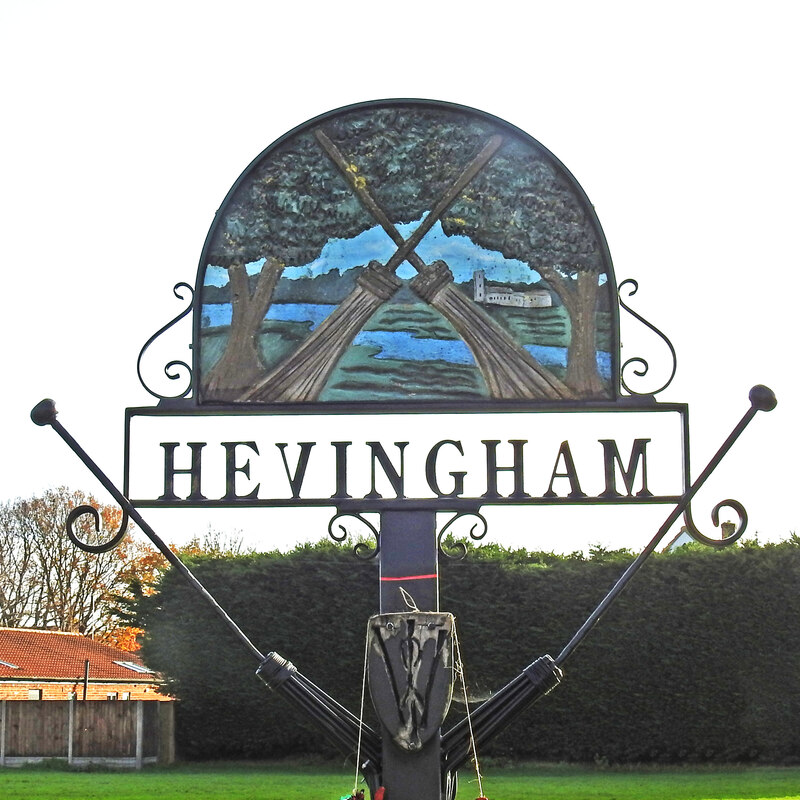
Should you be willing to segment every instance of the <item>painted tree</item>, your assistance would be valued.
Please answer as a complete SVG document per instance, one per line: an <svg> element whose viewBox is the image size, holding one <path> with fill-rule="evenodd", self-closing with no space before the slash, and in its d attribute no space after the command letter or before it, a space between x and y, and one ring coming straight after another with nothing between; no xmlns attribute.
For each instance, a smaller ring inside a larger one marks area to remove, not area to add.
<svg viewBox="0 0 800 800"><path fill-rule="evenodd" d="M206 263L227 269L232 313L230 331L224 352L209 373L203 387L206 395L215 399L233 399L264 373L265 367L258 351L258 337L264 317L272 301L276 285L286 265L304 265L316 259L327 239L333 236L354 236L371 226L368 215L337 175L335 168L324 156L312 134L308 133L289 139L265 155L234 190L221 220L215 225L206 257ZM253 277L247 274L247 264L264 263Z"/></svg>
<svg viewBox="0 0 800 800"><path fill-rule="evenodd" d="M285 265L302 266L316 259L329 238L352 238L377 224L319 145L312 129L306 129L265 152L234 189L212 231L205 262L227 269L232 310L231 326L225 350L204 381L205 395L217 399L233 399L266 371L258 352L258 333ZM428 164L437 132L428 114L401 114L395 109L376 109L369 113L348 113L323 126L334 142L346 152L357 181L367 184L377 193L395 222L418 220L435 202L443 179L451 174L445 169L439 182L419 168ZM445 145L446 149L462 149L455 163L462 163L476 144L462 139ZM248 277L246 265L264 261L256 277ZM444 152L438 162L443 168L454 163Z"/></svg>
<svg viewBox="0 0 800 800"><path fill-rule="evenodd" d="M569 354L568 378L583 394L603 391L592 379L597 373L585 367L591 359L583 354L593 341L596 284L584 276L604 269L597 256L597 238L570 185L560 177L539 148L510 129L474 113L439 107L415 105L358 109L323 120L315 130L309 126L264 153L233 190L213 228L205 258L206 263L227 269L233 318L225 350L203 383L206 398L233 399L266 372L258 351L258 333L285 264L301 265L314 261L329 238L350 238L377 224L376 214L365 206L365 196L383 212L390 225L417 221L436 207L466 164L497 134L503 137L502 147L486 168L470 179L441 220L446 234L465 234L478 244L528 262L550 282L571 315L574 342ZM315 134L321 128L344 160L338 168L323 151ZM544 380L543 397L568 397L569 393L550 377ZM481 309L473 310L487 330L497 327ZM245 264L264 263L257 276L248 277ZM512 360L515 356L510 339L503 346ZM531 355L519 351L515 357L533 362ZM379 289L389 295L395 290L390 283ZM422 295L435 306L436 293ZM455 313L451 303L440 301L441 307ZM411 263L423 273L425 264Z"/></svg>
<svg viewBox="0 0 800 800"><path fill-rule="evenodd" d="M447 235L466 235L483 247L501 252L506 257L524 261L537 271L559 297L569 316L571 325L565 382L581 396L598 397L607 392L599 375L597 365L597 314L600 291L610 291L610 262L606 256L599 227L581 191L565 172L540 150L526 142L513 141L466 190L442 224ZM600 284L605 277L605 288Z"/></svg>

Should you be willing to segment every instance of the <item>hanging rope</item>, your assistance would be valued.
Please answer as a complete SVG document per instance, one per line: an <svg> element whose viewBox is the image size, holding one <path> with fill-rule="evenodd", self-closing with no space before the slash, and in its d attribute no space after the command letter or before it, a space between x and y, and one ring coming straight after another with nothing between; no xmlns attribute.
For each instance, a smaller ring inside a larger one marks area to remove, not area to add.
<svg viewBox="0 0 800 800"><path fill-rule="evenodd" d="M365 694L367 674L367 667L369 640L368 634L365 638L364 657L363 661L362 680L360 708L355 772L352 797L356 799L359 779L359 771L361 760L361 749L364 713L365 701ZM362 789L361 795L362 799L364 794Z"/></svg>
<svg viewBox="0 0 800 800"><path fill-rule="evenodd" d="M469 731L470 743L470 747L472 751L472 759L475 769L479 792L479 796L476 800L488 800L484 797L482 783L482 776L480 770L475 738L472 725L470 708L468 697L467 687L455 621L454 618L453 623L454 665L454 669L461 683L466 711L466 717Z"/></svg>
<svg viewBox="0 0 800 800"><path fill-rule="evenodd" d="M454 670L460 681L463 693L470 738L470 747L480 795L476 800L488 800L483 796L482 777L480 770L475 739L472 724L465 675L455 623L453 619ZM369 635L365 640L359 722L359 729L353 790L350 797L342 797L341 800L364 800L364 790L358 790L361 743L361 734L363 727L369 645ZM402 598L407 608L413 612L421 613L412 595L402 587L399 587ZM373 800L383 800L385 788L381 786L377 789Z"/></svg>
<svg viewBox="0 0 800 800"><path fill-rule="evenodd" d="M406 605L410 610L414 612L421 613L414 600L412 595L405 589L400 585L399 590L404 601Z"/></svg>

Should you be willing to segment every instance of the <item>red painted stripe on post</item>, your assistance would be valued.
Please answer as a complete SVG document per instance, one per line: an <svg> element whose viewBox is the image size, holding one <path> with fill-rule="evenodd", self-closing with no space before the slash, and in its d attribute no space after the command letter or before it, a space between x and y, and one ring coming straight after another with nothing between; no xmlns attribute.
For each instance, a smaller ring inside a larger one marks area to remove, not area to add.
<svg viewBox="0 0 800 800"><path fill-rule="evenodd" d="M381 577L380 580L383 581L397 581L412 580L429 579L436 578L439 576L435 573L431 574L419 575L410 576L394 577Z"/></svg>

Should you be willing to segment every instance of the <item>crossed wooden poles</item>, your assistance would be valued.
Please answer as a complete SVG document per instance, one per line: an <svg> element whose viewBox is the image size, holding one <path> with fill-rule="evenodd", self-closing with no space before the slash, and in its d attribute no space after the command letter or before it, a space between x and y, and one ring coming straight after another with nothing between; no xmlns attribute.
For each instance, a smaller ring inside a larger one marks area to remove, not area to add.
<svg viewBox="0 0 800 800"><path fill-rule="evenodd" d="M482 374L491 397L505 399L574 399L575 395L566 385L543 367L482 309L456 289L451 271L442 260L427 265L414 250L470 182L491 160L503 143L503 136L491 136L478 155L469 163L410 237L405 241L385 212L325 132L319 128L315 133L317 139L364 206L397 245L397 250L384 266L373 260L357 279L357 286L302 344L288 357L237 398L249 402L303 402L317 399L339 360L367 321L382 304L393 296L402 284L394 272L407 259L419 274L410 282L411 289L447 319L469 347Z"/></svg>

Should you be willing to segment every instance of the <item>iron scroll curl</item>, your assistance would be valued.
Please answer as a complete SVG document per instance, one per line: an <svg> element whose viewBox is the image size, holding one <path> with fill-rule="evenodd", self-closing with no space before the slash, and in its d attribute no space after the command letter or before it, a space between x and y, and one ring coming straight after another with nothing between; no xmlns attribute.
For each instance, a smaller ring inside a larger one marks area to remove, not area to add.
<svg viewBox="0 0 800 800"><path fill-rule="evenodd" d="M691 506L687 506L683 515L686 530L694 540L705 545L719 549L730 545L739 540L747 528L748 516L745 507L738 501L734 499L726 499L716 504L711 513L712 522L715 527L720 527L719 511L723 508L729 508L736 512L738 519L733 533L718 539L706 536L699 531L692 518Z"/></svg>
<svg viewBox="0 0 800 800"><path fill-rule="evenodd" d="M94 554L106 553L116 547L123 539L127 531L129 523L129 517L127 511L123 508L120 529L107 541L97 545L90 544L82 540L75 532L75 523L78 518L86 514L92 515L94 522L95 532L99 534L101 529L99 511L93 506L84 504L76 507L69 512L66 522L66 528L67 536L74 545L82 551Z"/></svg>
<svg viewBox="0 0 800 800"><path fill-rule="evenodd" d="M361 560L370 560L376 557L380 551L380 534L377 528L362 515L354 512L339 512L332 517L328 524L328 534L335 542L344 542L351 533L341 521L347 518L354 519L367 528L368 532L375 540L374 548L362 541L357 542L353 548L354 555ZM335 532L337 528L339 532Z"/></svg>
<svg viewBox="0 0 800 800"><path fill-rule="evenodd" d="M438 551L445 557L452 560L463 560L467 554L468 550L467 546L464 542L460 541L447 545L453 547L454 551L449 552L445 547L444 539L449 529L460 519L466 517L474 517L477 521L469 528L469 535L472 540L478 541L484 538L488 531L488 523L485 517L477 511L466 511L455 514L442 528L437 537Z"/></svg>
<svg viewBox="0 0 800 800"><path fill-rule="evenodd" d="M692 518L690 505L692 497L688 497L682 509L687 531L696 541L715 548L720 548L731 544L740 538L746 529L748 518L745 507L738 500L728 499L719 502L712 510L711 516L714 527L719 527L719 512L724 507L734 510L739 518L733 533L718 539L707 537L699 531ZM769 387L759 384L752 387L749 393L750 408L692 487L699 488L758 411L771 412L777 405L777 399L774 393Z"/></svg>
<svg viewBox="0 0 800 800"><path fill-rule="evenodd" d="M641 357L633 357L625 361L620 367L620 382L622 386L631 396L652 396L665 390L673 381L677 368L677 355L673 345L666 335L643 317L628 306L622 299L622 293L623 287L631 286L627 296L631 297L639 290L638 281L629 278L621 282L618 287L618 297L621 307L660 337L669 349L672 359L672 366L669 378L657 389L646 392L640 392L631 388L625 380L625 371L630 366L634 375L640 378L648 374L650 367L647 361Z"/></svg>
<svg viewBox="0 0 800 800"><path fill-rule="evenodd" d="M179 359L170 360L164 367L164 372L167 378L172 381L179 380L182 376L188 378L188 384L183 391L173 395L164 395L150 388L142 375L141 364L144 355L153 342L182 319L192 310L194 302L194 288L184 282L179 282L173 288L174 297L185 301L182 291L187 289L189 293L189 303L181 312L149 338L142 348L137 359L137 374L141 384L148 393L160 400L167 400L185 397L192 391L194 381L192 367L187 363ZM175 370L180 367L180 371Z"/></svg>

